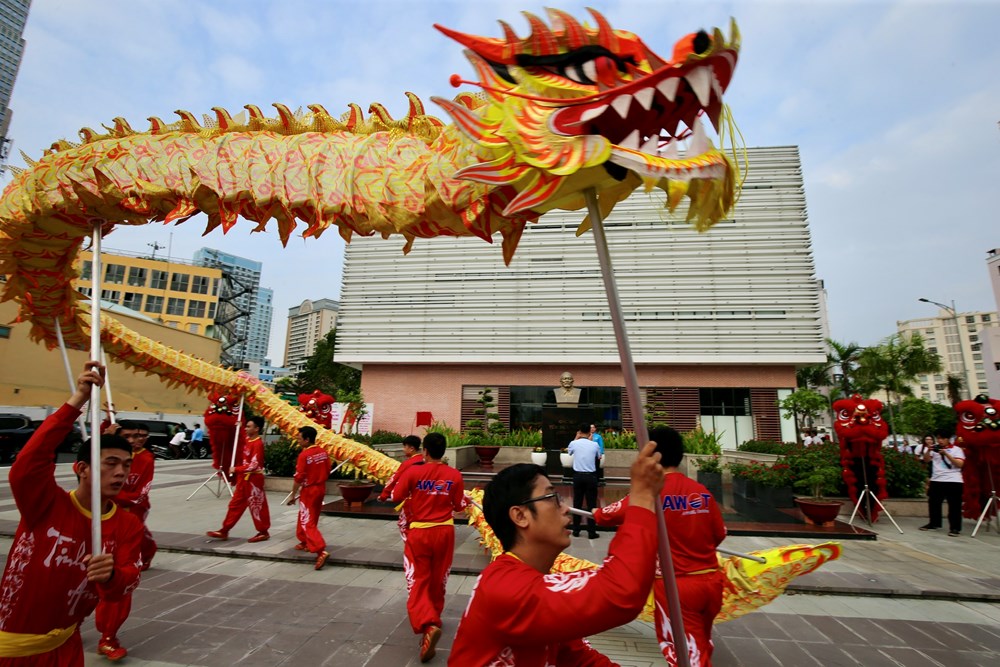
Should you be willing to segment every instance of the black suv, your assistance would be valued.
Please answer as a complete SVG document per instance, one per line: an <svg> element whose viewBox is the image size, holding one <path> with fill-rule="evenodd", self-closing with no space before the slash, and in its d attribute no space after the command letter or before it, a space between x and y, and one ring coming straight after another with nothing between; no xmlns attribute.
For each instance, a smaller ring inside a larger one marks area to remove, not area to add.
<svg viewBox="0 0 1000 667"><path fill-rule="evenodd" d="M32 420L25 415L12 413L2 413L0 417L0 462L5 463L13 462L17 454L30 438L38 427L42 424L42 420ZM60 445L57 451L61 453L76 453L83 441L78 425L74 423L72 429Z"/></svg>

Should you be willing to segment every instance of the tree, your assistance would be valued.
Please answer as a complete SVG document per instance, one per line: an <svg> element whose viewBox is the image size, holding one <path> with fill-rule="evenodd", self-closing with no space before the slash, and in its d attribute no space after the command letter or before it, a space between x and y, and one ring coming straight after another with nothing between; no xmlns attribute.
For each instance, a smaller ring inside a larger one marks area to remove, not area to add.
<svg viewBox="0 0 1000 667"><path fill-rule="evenodd" d="M336 337L336 329L331 329L322 340L318 341L314 352L305 363L302 371L298 373L293 381L278 385L282 391L294 391L298 393L307 393L317 389L333 396L340 402L345 402L342 395L352 394L360 391L361 371L335 361Z"/></svg>
<svg viewBox="0 0 1000 667"><path fill-rule="evenodd" d="M934 433L940 429L950 430L954 427L956 420L955 412L950 408L924 399L913 397L907 397L900 404L896 423L892 424L895 432L910 434L919 437Z"/></svg>
<svg viewBox="0 0 1000 667"><path fill-rule="evenodd" d="M859 358L863 348L854 342L844 344L832 339L827 339L826 343L828 347L827 360L827 369L835 367L839 369L840 376L838 384L843 398L850 397L857 389L854 382L855 372L858 366Z"/></svg>
<svg viewBox="0 0 1000 667"><path fill-rule="evenodd" d="M830 368L829 364L819 364L800 368L796 372L797 387L803 389L809 389L814 390L830 386L831 380L829 373Z"/></svg>
<svg viewBox="0 0 1000 667"><path fill-rule="evenodd" d="M797 427L811 425L818 415L830 409L827 397L810 389L798 389L790 394L778 403L779 408L785 413L783 417L795 419ZM798 422L801 417L801 424Z"/></svg>
<svg viewBox="0 0 1000 667"><path fill-rule="evenodd" d="M963 392L966 383L963 375L950 373L946 375L947 393L951 404L954 405L962 400Z"/></svg>

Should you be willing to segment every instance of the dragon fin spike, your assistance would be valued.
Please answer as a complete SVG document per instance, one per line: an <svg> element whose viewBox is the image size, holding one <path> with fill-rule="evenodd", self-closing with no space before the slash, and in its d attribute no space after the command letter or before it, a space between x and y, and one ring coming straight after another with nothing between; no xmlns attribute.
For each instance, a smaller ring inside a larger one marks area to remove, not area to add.
<svg viewBox="0 0 1000 667"><path fill-rule="evenodd" d="M195 116L191 112L184 110L175 110L175 112L182 120L182 126L186 131L197 132L201 131L203 129L198 122Z"/></svg>
<svg viewBox="0 0 1000 667"><path fill-rule="evenodd" d="M515 45L520 44L522 40L516 33L510 24L502 20L498 21L504 33L504 40L508 46L512 47Z"/></svg>
<svg viewBox="0 0 1000 667"><path fill-rule="evenodd" d="M280 120L284 129L289 132L294 131L298 124L295 114L285 105L281 103L273 103L272 106L275 107L278 112Z"/></svg>
<svg viewBox="0 0 1000 667"><path fill-rule="evenodd" d="M412 122L413 119L426 114L424 106L422 102L417 95L411 92L404 92L409 102L409 106L408 119Z"/></svg>
<svg viewBox="0 0 1000 667"><path fill-rule="evenodd" d="M130 136L136 134L126 119L122 117L115 117L113 120L115 124L115 134L120 137Z"/></svg>
<svg viewBox="0 0 1000 667"><path fill-rule="evenodd" d="M667 66L667 62L643 44L644 48L644 55L652 70L655 71Z"/></svg>
<svg viewBox="0 0 1000 667"><path fill-rule="evenodd" d="M533 55L553 55L559 52L559 47L555 36L549 28L541 19L531 12L525 11L523 13L531 26L532 30L531 34L527 41L530 49Z"/></svg>
<svg viewBox="0 0 1000 667"><path fill-rule="evenodd" d="M395 122L391 115L385 107L385 106L377 102L372 102L369 106L368 113L373 117L378 119L383 124L388 126Z"/></svg>
<svg viewBox="0 0 1000 667"><path fill-rule="evenodd" d="M31 158L22 150L19 150L20 154L25 163L30 167L34 167L37 162Z"/></svg>
<svg viewBox="0 0 1000 667"><path fill-rule="evenodd" d="M588 40L586 31L580 23L571 15L559 9L545 8L549 16L553 31L558 32L562 32L567 43L570 48L578 48L587 44Z"/></svg>
<svg viewBox="0 0 1000 667"><path fill-rule="evenodd" d="M94 130L88 127L82 127L78 132L78 134L81 138L84 143L91 143L97 139L98 133Z"/></svg>
<svg viewBox="0 0 1000 667"><path fill-rule="evenodd" d="M155 116L151 116L146 119L150 122L150 128L149 132L154 135L160 134L166 132L166 125L160 118Z"/></svg>
<svg viewBox="0 0 1000 667"><path fill-rule="evenodd" d="M212 107L212 109L216 115L217 126L223 130L230 130L234 125L233 119L228 111L222 107Z"/></svg>
<svg viewBox="0 0 1000 667"><path fill-rule="evenodd" d="M311 104L306 107L315 114L322 116L328 116L332 117L322 104Z"/></svg>
<svg viewBox="0 0 1000 667"><path fill-rule="evenodd" d="M360 106L355 103L348 103L349 111L342 116L341 120L347 127L351 131L356 130L360 124L364 122L364 114Z"/></svg>
<svg viewBox="0 0 1000 667"><path fill-rule="evenodd" d="M614 53L618 53L618 39L613 29L605 17L599 12L592 8L588 8L589 13L592 15L598 25L598 44L606 48Z"/></svg>
<svg viewBox="0 0 1000 667"><path fill-rule="evenodd" d="M20 175L26 170L22 168L10 165L7 166L8 170L12 172L15 177Z"/></svg>

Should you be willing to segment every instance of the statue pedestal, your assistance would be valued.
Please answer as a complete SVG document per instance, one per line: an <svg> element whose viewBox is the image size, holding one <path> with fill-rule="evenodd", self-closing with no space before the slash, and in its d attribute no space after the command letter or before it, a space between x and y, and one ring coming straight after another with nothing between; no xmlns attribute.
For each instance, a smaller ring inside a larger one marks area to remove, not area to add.
<svg viewBox="0 0 1000 667"><path fill-rule="evenodd" d="M542 409L541 421L542 425L542 445L547 450L546 471L552 479L564 476L564 469L561 464L559 455L562 449L567 447L571 441L575 439L578 427L585 423L589 423L593 412L591 407L545 405Z"/></svg>

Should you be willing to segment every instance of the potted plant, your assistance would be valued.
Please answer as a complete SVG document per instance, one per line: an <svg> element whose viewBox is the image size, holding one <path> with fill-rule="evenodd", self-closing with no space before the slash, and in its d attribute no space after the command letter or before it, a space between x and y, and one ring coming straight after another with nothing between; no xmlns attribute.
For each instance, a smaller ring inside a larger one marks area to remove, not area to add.
<svg viewBox="0 0 1000 667"><path fill-rule="evenodd" d="M703 458L694 459L694 463L697 468L697 481L706 487L712 494L715 498L717 503L722 504L722 473L721 456L716 455Z"/></svg>
<svg viewBox="0 0 1000 667"><path fill-rule="evenodd" d="M793 507L792 483L794 479L793 469L785 461L779 460L771 465L756 461L745 463L736 461L728 464L733 480L733 493L735 498L749 500L773 507Z"/></svg>
<svg viewBox="0 0 1000 667"><path fill-rule="evenodd" d="M563 468L567 469L572 470L573 466L573 454L569 453L567 448L560 449L560 462Z"/></svg>
<svg viewBox="0 0 1000 667"><path fill-rule="evenodd" d="M341 496L345 503L349 510L353 502L360 506L367 500L375 487L375 483L365 479L355 479L351 480L342 480L337 482Z"/></svg>
<svg viewBox="0 0 1000 667"><path fill-rule="evenodd" d="M794 486L812 494L809 498L796 497L795 501L802 513L807 523L819 526L832 526L844 502L825 498L824 494L837 492L842 476L842 467L818 448L804 448L788 457L799 473Z"/></svg>
<svg viewBox="0 0 1000 667"><path fill-rule="evenodd" d="M494 443L494 436L504 433L507 429L499 420L500 414L490 410L495 407L491 389L487 387L478 392L477 402L481 406L473 410L477 417L465 423L468 428L474 429L478 432L470 434L470 440L473 440L473 436L479 436L469 444L473 445L481 466L486 467L492 467L494 459L500 451L500 447Z"/></svg>
<svg viewBox="0 0 1000 667"><path fill-rule="evenodd" d="M531 462L540 466L545 467L547 459L547 453L544 447L538 446L533 448L531 455Z"/></svg>

